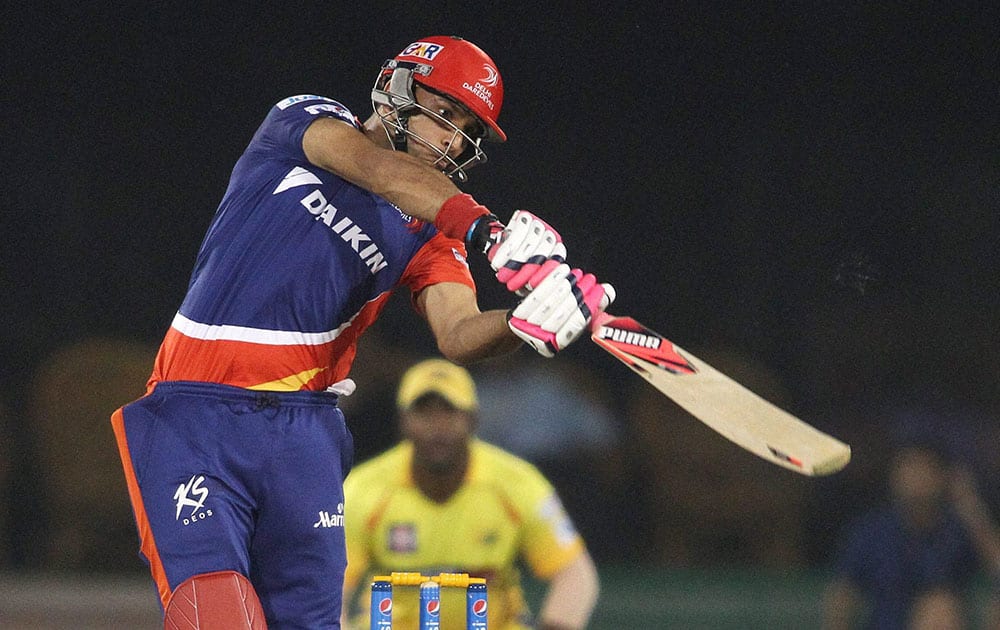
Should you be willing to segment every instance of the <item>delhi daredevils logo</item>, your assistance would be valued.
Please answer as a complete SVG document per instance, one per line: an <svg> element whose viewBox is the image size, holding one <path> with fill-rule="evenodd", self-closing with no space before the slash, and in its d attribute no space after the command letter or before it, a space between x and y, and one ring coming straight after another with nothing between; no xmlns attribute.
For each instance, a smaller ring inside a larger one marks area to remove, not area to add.
<svg viewBox="0 0 1000 630"><path fill-rule="evenodd" d="M475 615L481 617L485 615L487 611L487 600L478 600L473 603L472 611Z"/></svg>
<svg viewBox="0 0 1000 630"><path fill-rule="evenodd" d="M392 598L384 598L379 602L378 609L381 614L389 614L392 609Z"/></svg>
<svg viewBox="0 0 1000 630"><path fill-rule="evenodd" d="M436 600L432 600L427 602L426 606L426 610L428 614L434 616L438 615L440 608L440 601Z"/></svg>

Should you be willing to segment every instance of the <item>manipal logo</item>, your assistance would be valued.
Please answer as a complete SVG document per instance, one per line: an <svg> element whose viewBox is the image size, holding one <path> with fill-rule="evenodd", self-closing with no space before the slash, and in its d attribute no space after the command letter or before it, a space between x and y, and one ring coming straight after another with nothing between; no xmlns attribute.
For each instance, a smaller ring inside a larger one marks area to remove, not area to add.
<svg viewBox="0 0 1000 630"><path fill-rule="evenodd" d="M195 475L186 483L180 484L173 498L177 501L175 520L181 520L181 512L186 507L192 508L190 512L182 521L185 526L204 519L213 516L212 509L202 510L209 493L208 489L202 486L205 479L204 475Z"/></svg>

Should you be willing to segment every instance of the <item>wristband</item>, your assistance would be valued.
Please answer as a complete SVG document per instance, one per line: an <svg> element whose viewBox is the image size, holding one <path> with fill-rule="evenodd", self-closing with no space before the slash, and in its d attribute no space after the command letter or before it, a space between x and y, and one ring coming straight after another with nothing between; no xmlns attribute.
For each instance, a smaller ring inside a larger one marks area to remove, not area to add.
<svg viewBox="0 0 1000 630"><path fill-rule="evenodd" d="M470 230L477 219L490 213L486 207L480 204L470 195L466 193L459 193L446 200L439 210L433 224L446 236L465 242Z"/></svg>

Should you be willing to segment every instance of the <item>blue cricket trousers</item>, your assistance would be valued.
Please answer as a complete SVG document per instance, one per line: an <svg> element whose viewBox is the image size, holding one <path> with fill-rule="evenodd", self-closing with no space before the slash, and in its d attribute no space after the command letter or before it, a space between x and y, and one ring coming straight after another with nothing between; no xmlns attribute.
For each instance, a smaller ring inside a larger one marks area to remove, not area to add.
<svg viewBox="0 0 1000 630"><path fill-rule="evenodd" d="M148 395L117 410L111 417L140 538L140 554L149 565L163 608L176 587L192 575L234 569L250 579L262 603L270 630L339 628L343 576L346 565L342 486L353 460L353 441L334 394L323 392L260 392L223 385L191 382L161 382Z"/></svg>

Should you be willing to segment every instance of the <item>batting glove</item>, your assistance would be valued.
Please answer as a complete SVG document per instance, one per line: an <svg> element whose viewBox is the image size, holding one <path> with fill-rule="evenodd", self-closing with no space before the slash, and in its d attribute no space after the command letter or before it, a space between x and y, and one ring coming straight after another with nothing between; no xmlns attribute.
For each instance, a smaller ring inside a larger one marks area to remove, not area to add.
<svg viewBox="0 0 1000 630"><path fill-rule="evenodd" d="M593 317L607 308L615 300L615 291L610 284L598 283L594 275L586 274L579 269L571 269L565 264L560 264L516 307L508 315L508 324L512 331L541 355L550 358L578 338L587 328Z"/></svg>
<svg viewBox="0 0 1000 630"><path fill-rule="evenodd" d="M564 262L567 252L560 235L548 224L530 212L523 210L519 210L514 213L506 226L486 253L498 280L510 290L521 296L527 295L560 263ZM557 264L550 265L546 273L539 273L545 264L553 261Z"/></svg>

